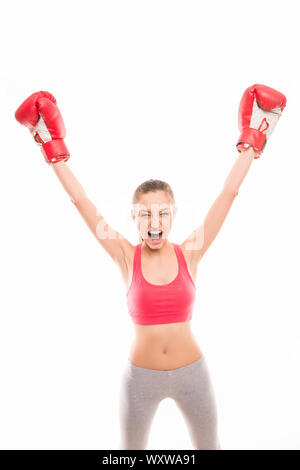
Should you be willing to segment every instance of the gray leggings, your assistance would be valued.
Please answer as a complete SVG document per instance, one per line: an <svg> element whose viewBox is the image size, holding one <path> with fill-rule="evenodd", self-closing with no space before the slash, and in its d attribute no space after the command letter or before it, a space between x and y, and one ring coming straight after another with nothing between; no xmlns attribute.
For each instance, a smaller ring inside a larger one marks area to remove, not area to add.
<svg viewBox="0 0 300 470"><path fill-rule="evenodd" d="M121 437L120 449L145 449L147 445L151 424L159 404L165 398L173 399L183 414L194 448L203 450L207 449L221 450L217 430L217 414L216 403L212 384L205 357L202 353L201 358L186 366L170 370L160 370L143 368L133 365L129 359L121 380L121 391L119 411L120 415Z"/></svg>

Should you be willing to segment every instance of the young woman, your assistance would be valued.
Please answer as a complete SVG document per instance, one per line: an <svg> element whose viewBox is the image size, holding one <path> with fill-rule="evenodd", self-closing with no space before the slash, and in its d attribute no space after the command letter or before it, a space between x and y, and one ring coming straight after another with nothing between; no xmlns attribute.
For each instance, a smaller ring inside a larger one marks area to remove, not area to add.
<svg viewBox="0 0 300 470"><path fill-rule="evenodd" d="M121 449L146 449L152 421L161 399L169 397L174 400L183 414L195 449L221 449L217 427L217 413L214 392L205 356L196 341L191 330L191 321L196 289L196 275L199 262L219 231L254 159L259 157L286 104L286 98L276 90L262 85L254 85L246 90L241 101L239 111L239 126L241 133L237 145L240 154L234 163L221 191L211 207L203 223L198 227L179 245L169 241L169 235L176 212L174 194L168 183L160 180L147 180L134 191L132 215L140 237L138 245L133 245L118 232L112 229L91 201L66 163L70 155L64 142L65 130L63 121L55 99L50 93L42 91L35 93L25 100L15 113L16 119L28 128L41 149L47 163L52 167L72 201L94 235L119 268L126 286L129 312L136 327L136 335L122 380L120 403Z"/></svg>

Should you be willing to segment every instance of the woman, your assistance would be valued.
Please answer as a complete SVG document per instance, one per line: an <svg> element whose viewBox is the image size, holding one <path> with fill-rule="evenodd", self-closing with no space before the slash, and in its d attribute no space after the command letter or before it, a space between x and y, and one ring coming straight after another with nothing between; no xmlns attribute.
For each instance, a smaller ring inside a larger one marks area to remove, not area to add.
<svg viewBox="0 0 300 470"><path fill-rule="evenodd" d="M136 335L122 380L120 407L121 433L121 449L146 449L151 424L160 401L168 396L174 400L183 414L195 449L221 449L217 428L217 414L214 393L205 357L191 332L191 321L196 288L196 275L199 262L219 231L246 175L254 158L259 157L286 104L286 98L276 90L262 85L254 85L246 90L241 101L239 111L239 126L241 133L237 145L240 155L235 162L220 193L210 209L203 223L198 227L180 244L171 243L168 238L176 212L173 190L166 182L159 180L150 180L143 183L134 191L132 217L136 224L141 242L134 246L118 232L112 229L90 200L66 163L70 155L64 142L65 130L63 121L55 99L50 93L41 91L33 94L25 100L15 113L16 119L28 128L41 149L47 163L52 166L57 176L81 215L102 246L115 262L121 271L126 287L129 312L136 327Z"/></svg>

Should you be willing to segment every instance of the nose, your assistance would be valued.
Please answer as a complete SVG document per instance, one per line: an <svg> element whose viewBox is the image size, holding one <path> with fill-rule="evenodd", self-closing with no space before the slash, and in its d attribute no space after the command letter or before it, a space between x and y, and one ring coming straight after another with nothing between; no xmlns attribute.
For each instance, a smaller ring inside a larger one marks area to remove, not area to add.
<svg viewBox="0 0 300 470"><path fill-rule="evenodd" d="M152 213L150 221L150 226L152 230L159 230L160 226L160 220L159 215L153 215Z"/></svg>

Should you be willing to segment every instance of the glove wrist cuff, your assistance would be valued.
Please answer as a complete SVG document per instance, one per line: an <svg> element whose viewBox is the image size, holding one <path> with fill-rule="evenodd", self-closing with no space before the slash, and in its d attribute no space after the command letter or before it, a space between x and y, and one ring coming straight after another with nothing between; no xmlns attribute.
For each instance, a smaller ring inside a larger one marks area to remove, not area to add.
<svg viewBox="0 0 300 470"><path fill-rule="evenodd" d="M242 143L246 143L253 147L257 152L261 153L265 145L266 141L266 135L256 129L252 128L244 128L238 140L237 145L237 146Z"/></svg>
<svg viewBox="0 0 300 470"><path fill-rule="evenodd" d="M42 145L42 152L46 161L48 164L53 163L54 163L64 160L62 161L66 161L70 158L70 154L63 140L64 139L56 139L48 142Z"/></svg>

